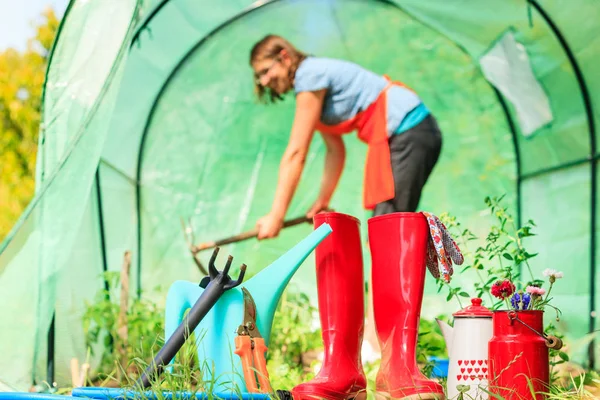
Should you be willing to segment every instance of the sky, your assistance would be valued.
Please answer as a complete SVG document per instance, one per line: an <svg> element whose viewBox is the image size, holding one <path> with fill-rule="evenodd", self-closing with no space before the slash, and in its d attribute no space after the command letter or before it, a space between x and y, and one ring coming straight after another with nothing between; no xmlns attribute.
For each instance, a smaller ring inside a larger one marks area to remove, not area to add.
<svg viewBox="0 0 600 400"><path fill-rule="evenodd" d="M60 19L70 0L0 0L0 51L3 51L10 47L20 50L24 50L28 39L34 35L33 23L39 19L41 14L48 5L53 8Z"/></svg>

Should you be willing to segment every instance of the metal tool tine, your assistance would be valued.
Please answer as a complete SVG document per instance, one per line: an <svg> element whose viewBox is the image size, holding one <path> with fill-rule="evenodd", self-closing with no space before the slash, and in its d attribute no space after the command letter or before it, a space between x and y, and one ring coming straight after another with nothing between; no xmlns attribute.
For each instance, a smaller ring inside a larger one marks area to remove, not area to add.
<svg viewBox="0 0 600 400"><path fill-rule="evenodd" d="M229 289L237 286L241 284L243 281L245 274L247 266L244 264L243 263L240 267L240 273L237 280L233 281L230 282L226 287Z"/></svg>
<svg viewBox="0 0 600 400"><path fill-rule="evenodd" d="M229 255L225 266L223 270L223 274L226 275L227 275L231 266L233 258L233 256Z"/></svg>
<svg viewBox="0 0 600 400"><path fill-rule="evenodd" d="M209 261L209 272L211 279L215 279L219 273L215 266L216 257L217 257L220 248L218 247L217 246L214 250L212 255Z"/></svg>

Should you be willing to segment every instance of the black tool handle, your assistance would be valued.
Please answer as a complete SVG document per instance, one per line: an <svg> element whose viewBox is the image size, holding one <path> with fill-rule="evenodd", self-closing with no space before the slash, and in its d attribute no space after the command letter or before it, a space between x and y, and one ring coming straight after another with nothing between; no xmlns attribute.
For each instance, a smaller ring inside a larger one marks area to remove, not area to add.
<svg viewBox="0 0 600 400"><path fill-rule="evenodd" d="M192 333L203 319L217 302L225 291L237 286L242 282L245 274L246 266L242 264L239 277L234 281L227 275L233 258L230 256L224 269L222 272L217 271L214 264L219 248L216 248L209 263L210 276L204 278L201 285L205 289L190 311L184 318L182 322L170 337L138 380L137 384L145 389L151 386L151 382L161 375L164 370L164 367L170 363Z"/></svg>
<svg viewBox="0 0 600 400"><path fill-rule="evenodd" d="M143 388L147 388L151 386L151 381L155 379L162 374L164 367L170 363L192 333L225 291L223 286L211 281L189 313L185 316L182 322L160 350L143 374L138 382Z"/></svg>

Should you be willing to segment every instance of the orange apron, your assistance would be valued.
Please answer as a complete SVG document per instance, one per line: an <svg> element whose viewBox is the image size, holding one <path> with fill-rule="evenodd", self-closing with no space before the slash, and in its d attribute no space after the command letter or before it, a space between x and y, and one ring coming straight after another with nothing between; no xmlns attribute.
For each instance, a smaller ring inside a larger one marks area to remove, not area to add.
<svg viewBox="0 0 600 400"><path fill-rule="evenodd" d="M358 138L368 145L364 172L363 203L364 209L374 209L377 204L395 198L394 181L392 172L390 151L388 139L387 124L387 91L393 85L407 87L402 82L392 82L389 77L384 76L388 82L387 86L383 89L375 101L366 109L360 112L352 118L335 125L326 125L318 121L315 128L324 134L342 135L358 129Z"/></svg>

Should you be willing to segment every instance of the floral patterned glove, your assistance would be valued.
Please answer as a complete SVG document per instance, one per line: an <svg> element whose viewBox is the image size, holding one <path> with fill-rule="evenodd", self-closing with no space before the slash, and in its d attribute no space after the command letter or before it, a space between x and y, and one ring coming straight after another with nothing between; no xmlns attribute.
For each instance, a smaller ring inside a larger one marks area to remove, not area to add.
<svg viewBox="0 0 600 400"><path fill-rule="evenodd" d="M421 212L427 219L430 232L429 242L427 248L427 267L432 275L437 279L442 275L444 281L448 283L453 273L452 262L460 266L464 262L464 258L457 245L450 235L443 223L433 214L426 212Z"/></svg>

